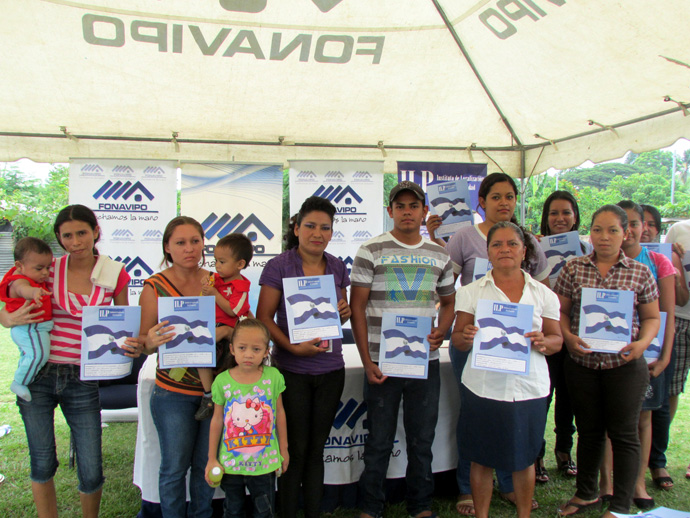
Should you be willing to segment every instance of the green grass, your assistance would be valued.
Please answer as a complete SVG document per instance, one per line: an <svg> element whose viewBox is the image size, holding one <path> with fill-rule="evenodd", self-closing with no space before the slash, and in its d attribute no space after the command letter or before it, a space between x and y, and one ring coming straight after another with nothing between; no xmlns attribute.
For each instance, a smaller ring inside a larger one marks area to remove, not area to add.
<svg viewBox="0 0 690 518"><path fill-rule="evenodd" d="M6 480L0 487L0 515L4 518L23 518L37 515L31 497L29 473L29 459L24 428L15 403L15 397L9 390L18 355L17 349L10 339L8 330L0 329L0 424L10 424L13 432L0 439L0 473L5 474ZM131 483L136 435L136 423L112 423L103 430L104 471L106 478L100 517L135 517L140 505L140 490ZM690 461L690 397L682 397L677 416L672 426L671 443L667 454L669 463L668 469L676 485L671 492L663 492L654 487L648 474L648 487L657 504L681 510L690 510L690 481L684 478L685 469ZM55 422L57 448L60 467L55 478L60 516L81 516L77 486L76 470L68 469L69 430L60 411L56 411ZM556 471L553 449L552 416L550 416L547 432L547 450L546 465L551 477L551 482L537 487L535 496L541 507L531 515L535 517L553 517L558 505L574 494L574 482L559 475ZM434 511L444 518L456 517L454 498L439 498L434 501ZM492 500L491 516L500 518L516 516L515 508L496 497ZM407 515L403 503L389 506L386 515L395 518L403 518ZM356 509L344 509L334 512L335 518L350 518L359 515Z"/></svg>

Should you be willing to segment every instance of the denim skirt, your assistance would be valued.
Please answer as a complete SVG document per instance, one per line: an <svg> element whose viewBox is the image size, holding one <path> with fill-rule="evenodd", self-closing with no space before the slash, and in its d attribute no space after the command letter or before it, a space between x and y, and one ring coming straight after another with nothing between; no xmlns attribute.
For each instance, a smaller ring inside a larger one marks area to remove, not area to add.
<svg viewBox="0 0 690 518"><path fill-rule="evenodd" d="M666 383L665 370L662 374L655 378L650 376L650 381L646 391L641 410L646 411L658 410L662 405L668 393L668 387Z"/></svg>
<svg viewBox="0 0 690 518"><path fill-rule="evenodd" d="M510 472L521 471L534 463L540 451L545 429L547 413L547 398L508 402L479 397L462 385L461 398L461 408L458 425L460 453L462 458L485 466Z"/></svg>

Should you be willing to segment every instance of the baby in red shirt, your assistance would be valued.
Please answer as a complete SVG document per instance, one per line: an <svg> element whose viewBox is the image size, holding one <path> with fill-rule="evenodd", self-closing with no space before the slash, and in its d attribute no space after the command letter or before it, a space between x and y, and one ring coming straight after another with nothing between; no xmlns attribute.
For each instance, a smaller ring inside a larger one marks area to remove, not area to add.
<svg viewBox="0 0 690 518"><path fill-rule="evenodd" d="M249 238L243 234L234 233L223 237L216 243L214 251L215 265L217 273L210 277L207 284L202 287L202 294L208 296L214 296L216 301L216 326L229 326L234 328L240 318L251 316L249 300L250 281L239 273L250 264L253 254L253 246ZM211 390L213 379L213 370L209 368L198 368L199 376L204 389L204 396L195 415L196 420L203 420L213 416L213 403L211 395Z"/></svg>
<svg viewBox="0 0 690 518"><path fill-rule="evenodd" d="M53 328L51 299L46 285L53 259L52 250L44 241L30 236L18 241L14 251L15 265L5 275L0 283L0 300L4 301L8 312L14 312L23 306L27 300L36 302L36 310L43 310L42 321L38 323L16 326L11 329L11 337L20 350L20 358L10 390L25 401L31 401L31 395L28 386L48 360L50 345L50 332Z"/></svg>

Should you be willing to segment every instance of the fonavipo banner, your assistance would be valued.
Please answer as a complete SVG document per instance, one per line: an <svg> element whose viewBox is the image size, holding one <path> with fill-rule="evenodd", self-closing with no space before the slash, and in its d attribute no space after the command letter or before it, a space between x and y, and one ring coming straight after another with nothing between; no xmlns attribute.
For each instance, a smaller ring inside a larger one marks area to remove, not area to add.
<svg viewBox="0 0 690 518"><path fill-rule="evenodd" d="M305 199L314 195L326 198L332 202L336 208L332 240L328 246L327 251L343 260L350 270L355 255L360 245L375 236L383 232L382 206L383 194L383 161L307 161L290 161L290 215L297 213Z"/></svg>
<svg viewBox="0 0 690 518"><path fill-rule="evenodd" d="M176 175L174 161L96 159L73 159L70 164L69 197L71 204L83 204L93 209L98 219L101 232L98 248L100 252L125 263L125 268L131 276L129 287L129 303L136 306L145 279L159 270L162 259L162 237L166 224L176 216Z"/></svg>
<svg viewBox="0 0 690 518"><path fill-rule="evenodd" d="M261 272L267 261L281 252L283 174L281 166L261 164L210 163L187 163L182 165L182 178L181 207L183 215L194 217L201 223L205 233L205 254L206 268L215 273L214 247L219 239L230 233L244 233L254 243L254 255L250 265L241 273L251 281L251 289L249 298L251 310L255 314L260 287L258 283Z"/></svg>

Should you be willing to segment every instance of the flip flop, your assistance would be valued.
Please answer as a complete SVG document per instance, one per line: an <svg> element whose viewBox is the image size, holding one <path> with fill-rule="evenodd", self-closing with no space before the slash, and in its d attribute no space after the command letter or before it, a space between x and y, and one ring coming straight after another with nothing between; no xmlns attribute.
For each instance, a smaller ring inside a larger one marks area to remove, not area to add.
<svg viewBox="0 0 690 518"><path fill-rule="evenodd" d="M581 514L590 511L588 510L600 509L602 500L598 499L594 501L589 503L577 503L570 500L562 506L559 506L557 512L558 516L568 516ZM568 513L562 512L569 507L575 508L575 512Z"/></svg>
<svg viewBox="0 0 690 518"><path fill-rule="evenodd" d="M459 515L464 516L475 516L474 504L472 498L458 500L455 506L457 511Z"/></svg>

